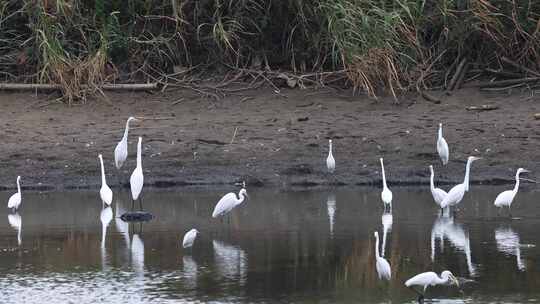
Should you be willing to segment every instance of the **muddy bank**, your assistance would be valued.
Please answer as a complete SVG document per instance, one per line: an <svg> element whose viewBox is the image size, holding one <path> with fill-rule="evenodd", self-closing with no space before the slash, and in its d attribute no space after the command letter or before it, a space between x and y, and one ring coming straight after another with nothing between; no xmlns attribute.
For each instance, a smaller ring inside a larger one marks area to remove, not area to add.
<svg viewBox="0 0 540 304"><path fill-rule="evenodd" d="M160 94L138 93L108 94L110 101L93 101L83 105L69 107L51 102L50 96L22 93L0 94L0 137L3 142L0 155L0 188L14 188L16 176L21 174L23 187L46 189L97 187L100 183L98 153L104 154L109 185L127 181L135 165L136 139L143 136L143 165L146 184L157 186L232 184L244 180L251 186L363 185L380 183L378 157L384 157L389 184L425 184L429 182L428 164L434 164L438 183L455 184L463 179L465 159L470 154L485 158L473 164L471 181L484 184L512 182L517 167L524 167L534 171L528 176L533 179L540 179L540 120L535 120L533 115L540 111L540 95L528 93L511 95L489 94L470 89L462 90L444 99L443 104L433 104L415 96L404 98L398 106L390 99L371 100L363 96L352 96L349 92L289 90L276 94L270 89L233 95L218 101L201 98L187 91L173 91ZM129 158L120 173L113 167L113 149L122 135L125 121L129 115L146 117L141 123L133 124L129 136ZM441 168L435 149L438 122L444 123L444 135L450 145L450 164ZM328 138L334 139L334 154L337 166L335 175L327 175L325 164ZM481 106L487 104L499 109L479 112L465 110L470 106Z"/></svg>

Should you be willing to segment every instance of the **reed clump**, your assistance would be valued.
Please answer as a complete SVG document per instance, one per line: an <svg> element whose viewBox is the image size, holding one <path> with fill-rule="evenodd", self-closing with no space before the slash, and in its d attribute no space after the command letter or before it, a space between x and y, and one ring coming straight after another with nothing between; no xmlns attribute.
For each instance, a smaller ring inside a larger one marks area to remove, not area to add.
<svg viewBox="0 0 540 304"><path fill-rule="evenodd" d="M97 0L93 1L61 0L5 0L0 3L0 76L4 82L34 82L60 84L67 102L83 100L89 95L99 93L103 83L146 81L171 81L171 76L194 67L214 72L222 72L224 68L287 72L293 75L324 73L336 71L345 72L340 82L375 97L383 92L397 96L404 91L447 87L460 62L466 59L466 73L481 73L504 70L526 76L540 71L540 1L524 0L414 0L175 0L167 1L145 0Z"/></svg>

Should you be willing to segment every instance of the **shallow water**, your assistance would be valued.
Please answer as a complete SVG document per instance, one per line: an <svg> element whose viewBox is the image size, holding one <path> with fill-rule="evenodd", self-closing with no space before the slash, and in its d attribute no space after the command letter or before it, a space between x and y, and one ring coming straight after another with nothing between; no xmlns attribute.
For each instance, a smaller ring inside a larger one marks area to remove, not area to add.
<svg viewBox="0 0 540 304"><path fill-rule="evenodd" d="M251 199L233 212L229 222L212 219L210 215L223 190L144 190L144 207L157 217L145 224L127 224L117 217L131 206L127 192L116 193L113 208L102 211L98 191L37 193L24 192L22 209L15 216L3 207L0 214L0 301L7 303L152 303L185 302L274 303L387 303L415 302L415 294L402 285L405 280L418 272L450 269L462 281L462 293L454 285L428 289L428 297L442 303L540 302L539 230L540 224L539 192L520 192L513 207L513 221L504 216L497 217L497 209L492 205L495 195L504 188L472 186L455 218L440 217L428 190L416 188L394 188L393 215L383 213L379 188L339 188L335 190L284 191L276 189L248 189ZM384 254L392 266L392 281L378 281L375 265L373 233L376 229L384 240ZM180 243L184 233L194 227L201 231L192 250L181 250ZM6 202L11 193L0 193L0 202Z"/></svg>

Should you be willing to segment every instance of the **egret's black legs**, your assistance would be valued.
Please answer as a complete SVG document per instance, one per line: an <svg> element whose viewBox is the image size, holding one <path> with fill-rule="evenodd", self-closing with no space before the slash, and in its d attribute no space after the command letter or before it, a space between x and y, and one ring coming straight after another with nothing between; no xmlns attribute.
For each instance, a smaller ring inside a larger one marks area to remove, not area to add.
<svg viewBox="0 0 540 304"><path fill-rule="evenodd" d="M135 202L132 197L131 199L132 203L131 210L132 212L134 210L134 206Z"/></svg>
<svg viewBox="0 0 540 304"><path fill-rule="evenodd" d="M142 195L140 195L139 199L140 207L140 211L144 210L143 209L142 200Z"/></svg>

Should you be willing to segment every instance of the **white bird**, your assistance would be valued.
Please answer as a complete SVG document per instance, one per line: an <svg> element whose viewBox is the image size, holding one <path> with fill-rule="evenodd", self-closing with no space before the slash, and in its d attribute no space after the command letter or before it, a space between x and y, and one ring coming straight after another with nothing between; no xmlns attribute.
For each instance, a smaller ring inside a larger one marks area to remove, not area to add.
<svg viewBox="0 0 540 304"><path fill-rule="evenodd" d="M411 289L416 292L419 296L419 302L421 302L424 297L425 292L428 286L442 285L451 282L455 283L459 288L459 282L451 272L447 270L442 272L440 277L434 272L425 272L417 275L411 278L405 282L405 286ZM416 290L413 286L419 286L423 287L423 293Z"/></svg>
<svg viewBox="0 0 540 304"><path fill-rule="evenodd" d="M430 187L433 198L437 205L440 207L442 202L447 194L448 193L441 189L434 186L434 173L433 166L431 165L429 166L431 174L430 179Z"/></svg>
<svg viewBox="0 0 540 304"><path fill-rule="evenodd" d="M382 173L383 186L383 190L381 194L381 197L384 204L385 210L388 205L391 211L392 205L392 193L388 187L387 186L385 175L383 160L383 158L380 158L381 167Z"/></svg>
<svg viewBox="0 0 540 304"><path fill-rule="evenodd" d="M332 140L329 140L329 151L328 156L326 160L327 168L330 173L333 173L335 170L335 160L332 153Z"/></svg>
<svg viewBox="0 0 540 304"><path fill-rule="evenodd" d="M481 159L480 157L469 156L467 162L466 167L466 171L463 183L457 185L452 188L448 193L443 200L440 205L441 208L445 208L448 206L453 206L459 204L463 198L464 194L469 190L469 179L470 167L473 161Z"/></svg>
<svg viewBox="0 0 540 304"><path fill-rule="evenodd" d="M17 213L13 213L15 214L8 214L8 221L10 225L13 229L17 230L17 237L18 245L20 246L22 242L21 234L22 226L22 217Z"/></svg>
<svg viewBox="0 0 540 304"><path fill-rule="evenodd" d="M102 185L100 191L100 195L102 202L103 203L109 206L111 205L112 201L113 195L112 191L108 185L107 185L102 155L103 154L99 154L98 157L100 161L101 171L102 181Z"/></svg>
<svg viewBox="0 0 540 304"><path fill-rule="evenodd" d="M442 123L439 123L438 137L437 142L437 151L440 157L443 164L444 165L448 164L449 156L449 150L448 145L442 134Z"/></svg>
<svg viewBox="0 0 540 304"><path fill-rule="evenodd" d="M509 211L510 216L511 216L510 209L512 203L518 191L519 185L519 174L524 173L531 172L527 170L522 168L519 168L516 173L515 177L516 181L515 186L513 190L508 190L500 193L496 198L494 204L497 207L501 208L505 206L507 206ZM500 213L500 208L499 211Z"/></svg>
<svg viewBox="0 0 540 304"><path fill-rule="evenodd" d="M221 198L216 205L213 211L212 216L214 218L224 215L230 212L233 208L239 205L244 201L245 197L249 197L247 193L245 188L243 188L239 191L237 199L236 194L232 192L228 193Z"/></svg>
<svg viewBox="0 0 540 304"><path fill-rule="evenodd" d="M381 215L381 220L383 228L383 233L382 248L381 253L382 251L382 257L386 256L385 255L385 251L387 235L388 232L391 231L393 222L393 216L391 212L384 212L382 216Z"/></svg>
<svg viewBox="0 0 540 304"><path fill-rule="evenodd" d="M390 280L391 278L391 269L389 264L387 260L380 256L379 251L379 236L377 231L375 231L374 234L376 242L375 246L376 264L376 269L380 280L381 279Z"/></svg>
<svg viewBox="0 0 540 304"><path fill-rule="evenodd" d="M22 199L21 195L20 180L21 177L19 175L17 178L17 184L18 192L14 194L9 198L7 207L13 209L14 211L18 209L21 203Z"/></svg>
<svg viewBox="0 0 540 304"><path fill-rule="evenodd" d="M144 180L143 172L142 167L142 137L139 137L137 147L137 163L136 167L131 175L130 179L130 183L132 198L133 199L132 204L133 209L133 204L139 197L142 191ZM142 201L141 199L140 204L142 210Z"/></svg>
<svg viewBox="0 0 540 304"><path fill-rule="evenodd" d="M114 151L115 163L117 169L120 169L127 158L128 154L128 141L127 143L129 128L129 123L132 121L136 121L138 120L133 117L129 117L126 123L124 134L122 138L118 143Z"/></svg>
<svg viewBox="0 0 540 304"><path fill-rule="evenodd" d="M199 231L196 229L192 229L189 231L184 235L182 244L183 248L185 248L192 247Z"/></svg>
<svg viewBox="0 0 540 304"><path fill-rule="evenodd" d="M100 218L102 225L102 234L101 247L103 248L105 247L105 243L107 231L107 228L113 217L113 212L111 207L107 207L103 209L102 209L100 214Z"/></svg>

